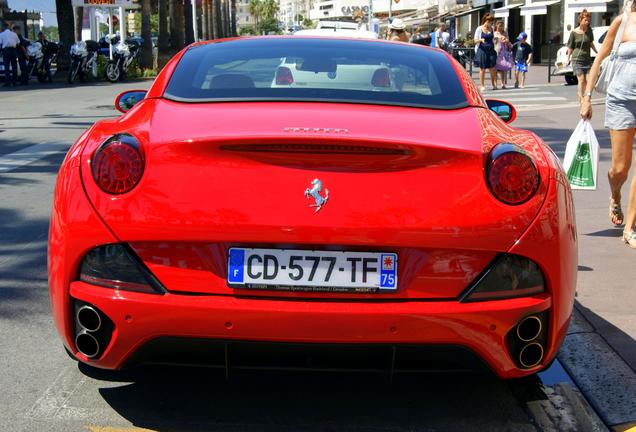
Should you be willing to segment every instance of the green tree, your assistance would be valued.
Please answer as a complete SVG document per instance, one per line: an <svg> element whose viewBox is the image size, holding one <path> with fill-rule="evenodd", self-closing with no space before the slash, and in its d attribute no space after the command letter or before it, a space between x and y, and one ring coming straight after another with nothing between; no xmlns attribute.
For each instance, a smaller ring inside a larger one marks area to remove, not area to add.
<svg viewBox="0 0 636 432"><path fill-rule="evenodd" d="M152 9L151 0L142 0L141 5L141 36L144 42L141 47L141 64L146 68L153 69L153 63L151 31L151 15Z"/></svg>
<svg viewBox="0 0 636 432"><path fill-rule="evenodd" d="M254 17L257 29L262 16L263 10L263 2L260 0L250 0L248 7L248 10L250 14Z"/></svg>
<svg viewBox="0 0 636 432"><path fill-rule="evenodd" d="M43 26L41 30L45 36L47 40L52 41L59 41L59 34L58 27L54 26Z"/></svg>

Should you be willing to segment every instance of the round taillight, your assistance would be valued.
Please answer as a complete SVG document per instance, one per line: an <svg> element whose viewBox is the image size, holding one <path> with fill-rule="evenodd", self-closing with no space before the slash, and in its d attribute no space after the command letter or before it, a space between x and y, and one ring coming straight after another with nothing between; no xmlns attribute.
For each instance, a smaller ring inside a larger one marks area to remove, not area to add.
<svg viewBox="0 0 636 432"><path fill-rule="evenodd" d="M144 166L144 161L139 142L133 137L129 135L120 134L110 138L101 145L96 151L91 164L93 178L99 187L105 192L111 194L122 194L128 192L134 188L142 177Z"/></svg>
<svg viewBox="0 0 636 432"><path fill-rule="evenodd" d="M540 178L538 170L533 160L517 146L512 144L499 144L491 152L487 168L487 176L488 184L495 197L506 204L513 205L522 204L531 198L537 190L539 184Z"/></svg>

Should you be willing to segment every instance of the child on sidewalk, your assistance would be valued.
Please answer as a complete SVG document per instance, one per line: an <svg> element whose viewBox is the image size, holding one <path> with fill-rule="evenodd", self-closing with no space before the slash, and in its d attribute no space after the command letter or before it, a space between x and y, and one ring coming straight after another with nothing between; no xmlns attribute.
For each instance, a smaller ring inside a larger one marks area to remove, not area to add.
<svg viewBox="0 0 636 432"><path fill-rule="evenodd" d="M517 40L512 49L515 60L516 71L515 76L515 88L525 88L525 83L526 75L528 68L532 61L532 49L531 45L527 43L527 33L521 32L518 37Z"/></svg>

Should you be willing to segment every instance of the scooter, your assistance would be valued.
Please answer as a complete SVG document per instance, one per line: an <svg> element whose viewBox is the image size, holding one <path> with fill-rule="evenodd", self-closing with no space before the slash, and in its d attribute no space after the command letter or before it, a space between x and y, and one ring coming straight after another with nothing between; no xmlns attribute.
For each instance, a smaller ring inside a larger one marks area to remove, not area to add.
<svg viewBox="0 0 636 432"><path fill-rule="evenodd" d="M30 43L27 47L27 51L29 58L27 69L28 75L30 77L35 76L40 83L47 81L48 76L47 71L50 71L51 65L57 56L58 48L58 44L51 42L47 42L44 47L41 42L36 41Z"/></svg>
<svg viewBox="0 0 636 432"><path fill-rule="evenodd" d="M70 50L71 64L68 76L68 83L71 84L78 78L83 82L89 73L93 78L97 78L97 52L99 48L99 44L94 41L88 40L86 41L79 41L72 45Z"/></svg>
<svg viewBox="0 0 636 432"><path fill-rule="evenodd" d="M120 80L124 80L128 69L132 62L136 60L140 53L140 51L142 40L138 38L132 38L127 40L124 42L120 42L113 46L113 59L108 61L106 65L106 78L111 82L116 82ZM115 38L112 38L110 43L115 44Z"/></svg>

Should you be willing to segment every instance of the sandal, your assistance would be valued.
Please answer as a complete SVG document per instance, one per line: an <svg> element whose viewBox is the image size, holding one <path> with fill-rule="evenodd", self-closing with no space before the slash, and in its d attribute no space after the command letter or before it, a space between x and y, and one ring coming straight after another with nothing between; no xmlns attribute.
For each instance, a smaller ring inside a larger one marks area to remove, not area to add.
<svg viewBox="0 0 636 432"><path fill-rule="evenodd" d="M625 244L629 247L633 249L636 249L636 232L634 231L623 231L622 239Z"/></svg>
<svg viewBox="0 0 636 432"><path fill-rule="evenodd" d="M610 220L612 224L616 227L622 226L623 224L624 216L620 204L616 202L613 198L610 198L609 215Z"/></svg>

